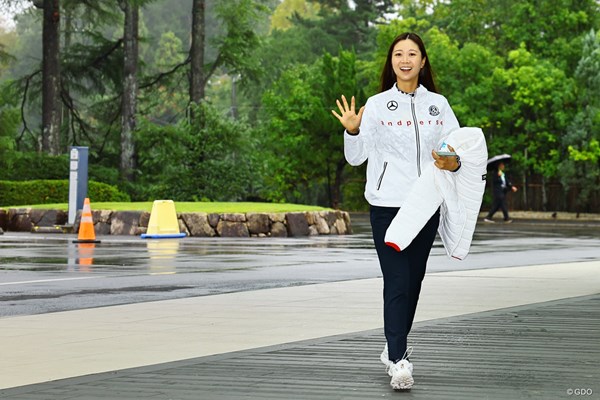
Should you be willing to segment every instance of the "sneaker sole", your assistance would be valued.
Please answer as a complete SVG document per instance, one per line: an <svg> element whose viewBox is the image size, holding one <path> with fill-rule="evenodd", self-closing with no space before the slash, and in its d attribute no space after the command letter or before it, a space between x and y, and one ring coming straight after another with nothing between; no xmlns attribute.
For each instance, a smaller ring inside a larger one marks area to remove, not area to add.
<svg viewBox="0 0 600 400"><path fill-rule="evenodd" d="M392 380L390 384L393 389L397 391L408 390L412 388L414 384L414 380L412 376L403 376L405 377L400 377L396 380L392 379Z"/></svg>

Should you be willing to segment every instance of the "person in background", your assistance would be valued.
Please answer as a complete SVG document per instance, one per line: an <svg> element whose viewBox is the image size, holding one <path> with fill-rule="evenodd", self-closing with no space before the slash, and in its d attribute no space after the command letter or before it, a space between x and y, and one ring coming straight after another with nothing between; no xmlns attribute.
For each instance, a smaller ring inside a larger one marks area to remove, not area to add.
<svg viewBox="0 0 600 400"><path fill-rule="evenodd" d="M386 344L380 358L391 378L390 384L394 390L408 390L414 385L413 366L408 357L413 349L407 346L407 338L412 326L429 255L434 241L439 223L440 213L438 209L409 246L400 253L383 241L387 230L426 163L434 163L436 167L449 173L460 173L460 161L456 154L440 155L436 151L452 130L459 128L459 123L446 98L438 93L433 78L431 65L422 39L414 33L403 33L395 38L389 48L386 61L381 75L380 93L369 98L364 106L356 112L354 95L349 103L344 95L336 101L339 111L331 110L345 128L344 139L344 150L346 159L351 166L358 166L368 160L365 196L370 205L370 213L373 238L383 276L384 324Z"/></svg>
<svg viewBox="0 0 600 400"><path fill-rule="evenodd" d="M497 169L493 175L493 202L492 207L487 215L484 219L485 222L494 223L493 216L500 208L502 210L505 223L511 223L513 219L510 219L506 202L506 196L508 192L517 192L517 187L513 186L507 175L504 173L505 165L503 162L498 162Z"/></svg>

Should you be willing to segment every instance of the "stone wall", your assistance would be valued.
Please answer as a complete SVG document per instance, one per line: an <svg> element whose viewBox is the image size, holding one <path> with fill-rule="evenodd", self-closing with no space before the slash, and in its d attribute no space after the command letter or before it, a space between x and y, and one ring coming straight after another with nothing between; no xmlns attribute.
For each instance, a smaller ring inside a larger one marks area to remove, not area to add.
<svg viewBox="0 0 600 400"><path fill-rule="evenodd" d="M202 237L285 237L340 234L352 234L350 218L348 212L337 211L320 211L285 213L226 213L222 214L206 213L177 213L180 230L189 236ZM67 221L67 213L63 211L22 208L12 208L7 211L0 209L0 229L7 231L45 231L40 228L51 228L65 225ZM109 211L100 210L92 212L96 235L140 235L146 232L150 216L150 212L130 211ZM78 231L78 219L73 230Z"/></svg>

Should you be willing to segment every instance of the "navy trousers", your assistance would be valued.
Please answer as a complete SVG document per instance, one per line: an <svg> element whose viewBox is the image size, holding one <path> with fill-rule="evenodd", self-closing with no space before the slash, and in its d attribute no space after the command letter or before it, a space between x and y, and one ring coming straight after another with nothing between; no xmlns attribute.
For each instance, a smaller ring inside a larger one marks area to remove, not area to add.
<svg viewBox="0 0 600 400"><path fill-rule="evenodd" d="M384 321L384 330L388 345L389 360L395 361L402 358L407 348L407 338L412 326L421 288L421 284L425 274L427 261L434 241L439 223L439 210L435 213L408 247L400 252L398 252L384 243L384 239L386 231L399 209L395 208L371 206L370 216L374 242L378 256L383 277Z"/></svg>
<svg viewBox="0 0 600 400"><path fill-rule="evenodd" d="M504 193L500 194L494 193L493 200L493 204L486 218L491 220L493 216L499 209L502 210L503 216L505 221L509 220L508 209L506 203L506 198Z"/></svg>

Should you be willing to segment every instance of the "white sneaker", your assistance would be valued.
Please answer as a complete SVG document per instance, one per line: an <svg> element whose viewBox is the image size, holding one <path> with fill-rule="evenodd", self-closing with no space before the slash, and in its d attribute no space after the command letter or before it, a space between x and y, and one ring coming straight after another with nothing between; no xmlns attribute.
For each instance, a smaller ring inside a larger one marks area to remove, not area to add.
<svg viewBox="0 0 600 400"><path fill-rule="evenodd" d="M390 377L392 377L390 384L394 390L407 390L411 389L414 383L414 380L412 376L413 370L413 364L408 361L408 358L412 352L413 348L409 347L406 351L401 361L394 363L389 360L387 343L386 343L380 357L381 362L386 366L386 371Z"/></svg>
<svg viewBox="0 0 600 400"><path fill-rule="evenodd" d="M496 222L492 220L487 218L484 218L484 222L490 223L494 223Z"/></svg>
<svg viewBox="0 0 600 400"><path fill-rule="evenodd" d="M380 356L380 358L381 362L385 365L386 369L386 372L388 372L388 370L391 364L394 364L389 360L388 351L388 346L387 341Z"/></svg>
<svg viewBox="0 0 600 400"><path fill-rule="evenodd" d="M390 366L388 373L391 377L390 386L395 390L407 390L411 389L414 383L414 380L412 376L413 370L413 365L407 359L403 359L395 363Z"/></svg>

